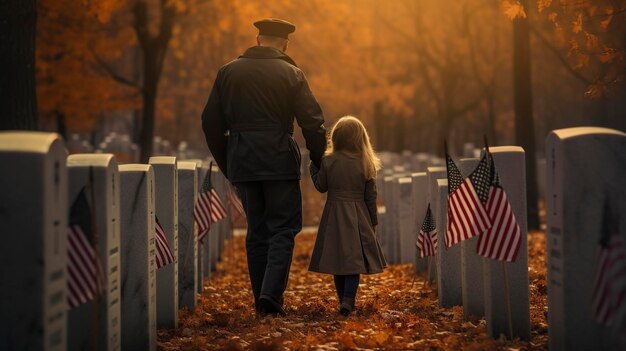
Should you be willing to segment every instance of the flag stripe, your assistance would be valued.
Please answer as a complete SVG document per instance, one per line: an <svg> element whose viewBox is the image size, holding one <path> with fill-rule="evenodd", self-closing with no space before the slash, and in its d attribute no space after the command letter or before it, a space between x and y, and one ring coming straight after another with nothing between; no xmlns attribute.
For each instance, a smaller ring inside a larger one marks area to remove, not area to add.
<svg viewBox="0 0 626 351"><path fill-rule="evenodd" d="M67 261L67 267L68 277L67 281L68 293L67 301L70 309L76 307L91 300L96 296L103 285L99 265L95 251L93 247L86 237L84 233L79 225L74 224L69 226L68 230Z"/></svg>
<svg viewBox="0 0 626 351"><path fill-rule="evenodd" d="M502 196L498 193L494 193L495 189L496 188L492 188L490 194L489 200L487 204L491 219L496 218L492 225L497 228L502 217L502 211L504 211L504 203L498 199ZM494 236L489 236L485 237L482 235L478 242L479 254L485 256L492 246L494 241L497 240Z"/></svg>
<svg viewBox="0 0 626 351"><path fill-rule="evenodd" d="M67 268L75 272L77 279L79 279L87 285L86 287L95 291L96 287L96 281L88 277L95 277L94 257L93 250L90 243L86 241L85 237L80 228L73 228L71 235L68 238L69 258L71 265Z"/></svg>
<svg viewBox="0 0 626 351"><path fill-rule="evenodd" d="M508 210L510 210L502 199L502 194L504 193L493 188L490 196L493 197L494 201L489 202L487 206L492 206L493 210L489 212L495 212L496 215L491 217L494 230L501 227L504 220L510 218L504 213ZM488 234L485 238L485 243L483 253L489 257L489 252L493 252L498 244L498 243L502 238L502 236L492 235Z"/></svg>
<svg viewBox="0 0 626 351"><path fill-rule="evenodd" d="M597 256L592 293L592 310L594 319L600 323L610 327L617 316L621 316L625 313L626 303L626 249L623 238L617 234L612 234L605 247L601 245Z"/></svg>
<svg viewBox="0 0 626 351"><path fill-rule="evenodd" d="M516 260L523 239L521 234L521 230L518 225L504 189L499 185L499 181L495 180L490 190L487 204L487 208L492 224L491 228L478 237L477 252L479 255L493 259L512 262ZM497 178L497 174L494 178Z"/></svg>
<svg viewBox="0 0 626 351"><path fill-rule="evenodd" d="M433 256L436 254L437 244L437 232L434 219L431 212L429 203L424 221L418 235L417 239L416 244L420 257L423 258L427 256Z"/></svg>
<svg viewBox="0 0 626 351"><path fill-rule="evenodd" d="M241 215L245 214L244 213L244 210L243 205L241 201L237 195L232 185L228 187L228 199L233 208Z"/></svg>
<svg viewBox="0 0 626 351"><path fill-rule="evenodd" d="M450 194L448 201L448 223L445 237L447 248L459 242L475 236L487 229L490 225L490 220L469 179L466 179L454 193Z"/></svg>
<svg viewBox="0 0 626 351"><path fill-rule="evenodd" d="M212 212L211 210L212 221L215 222L222 219L226 217L226 211L222 202L219 196L215 190L216 189L211 189L210 193L211 197L211 202L212 208L211 206Z"/></svg>
<svg viewBox="0 0 626 351"><path fill-rule="evenodd" d="M173 255L163 228L156 218L155 228L156 236L155 234L156 256L157 269L175 261L174 255Z"/></svg>
<svg viewBox="0 0 626 351"><path fill-rule="evenodd" d="M208 233L212 224L226 217L227 213L225 208L217 192L205 179L205 184L202 188L206 191L201 191L196 202L194 210L194 218L198 226L198 240L202 242Z"/></svg>

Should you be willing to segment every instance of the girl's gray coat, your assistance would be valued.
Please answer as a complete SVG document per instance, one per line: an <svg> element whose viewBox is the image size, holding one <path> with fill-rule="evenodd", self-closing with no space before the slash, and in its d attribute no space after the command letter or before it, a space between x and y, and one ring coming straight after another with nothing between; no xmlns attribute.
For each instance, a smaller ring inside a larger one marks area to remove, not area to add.
<svg viewBox="0 0 626 351"><path fill-rule="evenodd" d="M310 264L309 270L316 272L340 275L380 273L387 266L381 249L375 235L373 227L377 225L376 204L376 183L374 179L366 179L361 158L353 156L343 152L335 152L322 158L320 170L311 163L311 176L317 190L321 192L328 192L327 199L320 222L317 237Z"/></svg>

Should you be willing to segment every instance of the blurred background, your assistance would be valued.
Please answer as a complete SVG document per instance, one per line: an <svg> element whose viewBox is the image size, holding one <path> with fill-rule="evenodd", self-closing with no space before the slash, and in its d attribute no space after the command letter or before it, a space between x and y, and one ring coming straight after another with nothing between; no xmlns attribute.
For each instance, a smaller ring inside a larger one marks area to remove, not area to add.
<svg viewBox="0 0 626 351"><path fill-rule="evenodd" d="M170 153L179 150L202 154L207 152L199 120L218 68L256 43L254 21L266 17L284 18L298 25L287 52L306 73L315 94L324 110L328 124L347 113L361 118L369 128L378 150L442 153L442 139L447 138L451 148L459 151L465 141L482 144L483 134L488 136L491 144L521 144L516 138L516 123L532 123L537 149L541 154L545 135L551 129L581 125L597 125L626 130L624 77L626 37L626 1L543 0L526 2L494 0L305 0L252 1L248 0L36 0L36 86L40 129L62 132L73 148L114 149L133 143L133 157L139 157L151 140L154 153ZM530 71L531 93L532 119L516 121L514 77L515 19L527 19L529 37Z"/></svg>
<svg viewBox="0 0 626 351"><path fill-rule="evenodd" d="M297 24L287 52L307 74L308 80L325 113L328 127L338 118L349 113L362 119L371 134L376 150L397 153L426 153L442 158L445 138L453 156L460 156L467 143L481 147L485 135L491 145L521 145L526 151L529 216L537 218L537 160L544 159L544 140L549 130L584 125L602 126L626 131L626 56L626 0L267 0L4 0L0 6L0 129L35 129L60 132L65 138L70 152L114 152L120 162L146 162L150 155L175 155L181 158L205 158L208 154L199 119L219 67L240 55L245 49L256 44L254 21L267 17L281 18ZM304 145L296 127L296 139ZM537 221L531 221L530 228L537 228Z"/></svg>

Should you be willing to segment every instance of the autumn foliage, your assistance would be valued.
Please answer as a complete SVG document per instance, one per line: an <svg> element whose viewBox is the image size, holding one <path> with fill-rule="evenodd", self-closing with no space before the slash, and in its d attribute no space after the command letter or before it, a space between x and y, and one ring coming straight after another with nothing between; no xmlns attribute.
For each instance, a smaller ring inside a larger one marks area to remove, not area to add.
<svg viewBox="0 0 626 351"><path fill-rule="evenodd" d="M177 330L158 330L158 346L160 350L244 350L300 350L317 349L334 350L362 348L446 350L547 350L547 325L546 321L547 301L545 251L545 235L541 231L529 234L529 269L532 336L530 341L492 339L486 333L485 320L475 317L464 320L461 306L448 309L438 307L436 286L425 284L424 276L414 276L412 265L393 265L381 274L364 277L359 288L356 313L347 318L340 316L337 311L338 303L331 276L308 272L308 265L315 237L312 233L298 235L289 283L285 296L288 316L284 318L259 318L255 316L251 291L247 272L244 237L236 237L228 243L217 271L205 285L199 306L193 311L181 309L181 321Z"/></svg>
<svg viewBox="0 0 626 351"><path fill-rule="evenodd" d="M303 69L330 122L345 114L358 115L372 131L374 142L379 149L439 152L441 139L447 137L452 146L468 141L478 142L486 133L495 144L513 144L511 17L529 16L532 33L535 111L539 130L583 123L620 126L619 122L597 119L614 100L588 101L583 95L604 99L623 93L625 1L530 1L527 9L515 0L396 1L360 0L279 0L270 2L235 0L96 0L92 1L40 0L38 4L37 85L41 120L52 130L58 118L64 119L70 132L87 133L114 115L132 115L130 128L136 137L143 105L142 95L147 87L145 66L149 57L163 64L158 76L155 106L155 133L174 141L186 140L199 150L205 147L199 127L199 116L211 88L217 69L255 43L256 32L251 22L264 17L281 17L298 24L288 52ZM162 51L151 52L140 34L143 29L154 39L167 39ZM146 5L146 26L137 27L137 4ZM165 20L172 26L160 35Z"/></svg>

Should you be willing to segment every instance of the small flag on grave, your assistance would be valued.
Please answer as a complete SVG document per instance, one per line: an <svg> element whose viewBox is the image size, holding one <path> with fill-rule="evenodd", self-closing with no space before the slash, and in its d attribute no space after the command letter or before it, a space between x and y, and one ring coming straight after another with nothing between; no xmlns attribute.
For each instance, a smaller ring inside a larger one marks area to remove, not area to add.
<svg viewBox="0 0 626 351"><path fill-rule="evenodd" d="M211 174L212 162L204 179L194 210L194 218L198 226L198 239L201 243L208 234L211 224L216 222L226 217L226 210L219 196L211 184Z"/></svg>
<svg viewBox="0 0 626 351"><path fill-rule="evenodd" d="M236 192L236 190L232 185L228 185L228 200L231 205L240 215L244 215L244 210L243 205L239 197Z"/></svg>
<svg viewBox="0 0 626 351"><path fill-rule="evenodd" d="M608 203L606 204L604 211L603 227L599 244L600 246L595 267L592 297L592 310L594 319L598 322L607 326L611 326L616 319L622 317L626 312L626 244L624 239L617 229L617 221L609 211Z"/></svg>
<svg viewBox="0 0 626 351"><path fill-rule="evenodd" d="M477 244L477 253L482 256L497 260L512 262L516 260L522 241L522 236L520 228L516 220L506 193L500 183L499 177L495 168L493 157L489 155L491 162L492 178L488 201L486 207L492 225L489 229L479 236Z"/></svg>
<svg viewBox="0 0 626 351"><path fill-rule="evenodd" d="M156 257L157 269L163 267L168 264L174 262L174 256L171 250L164 230L157 217L155 217L156 222L155 225L155 229L156 233L155 237L156 249Z"/></svg>
<svg viewBox="0 0 626 351"><path fill-rule="evenodd" d="M68 256L67 263L68 277L67 281L68 289L68 303L70 308L74 308L95 298L102 290L104 285L102 275L102 270L94 244L89 240L95 238L92 232L93 220L91 210L85 194L85 187L79 193L70 210L70 214L68 232L67 250Z"/></svg>
<svg viewBox="0 0 626 351"><path fill-rule="evenodd" d="M416 245L421 259L428 256L435 256L438 244L437 231L434 219L429 204L427 210L425 218L420 231L419 231L417 240Z"/></svg>
<svg viewBox="0 0 626 351"><path fill-rule="evenodd" d="M447 151L447 144L445 150L448 184L448 218L445 239L445 243L446 247L450 247L455 244L480 234L491 227L491 222L485 208L485 205L488 198L491 179L491 172L490 165L487 159L488 152L483 156L476 169L467 178L463 179L462 175Z"/></svg>

